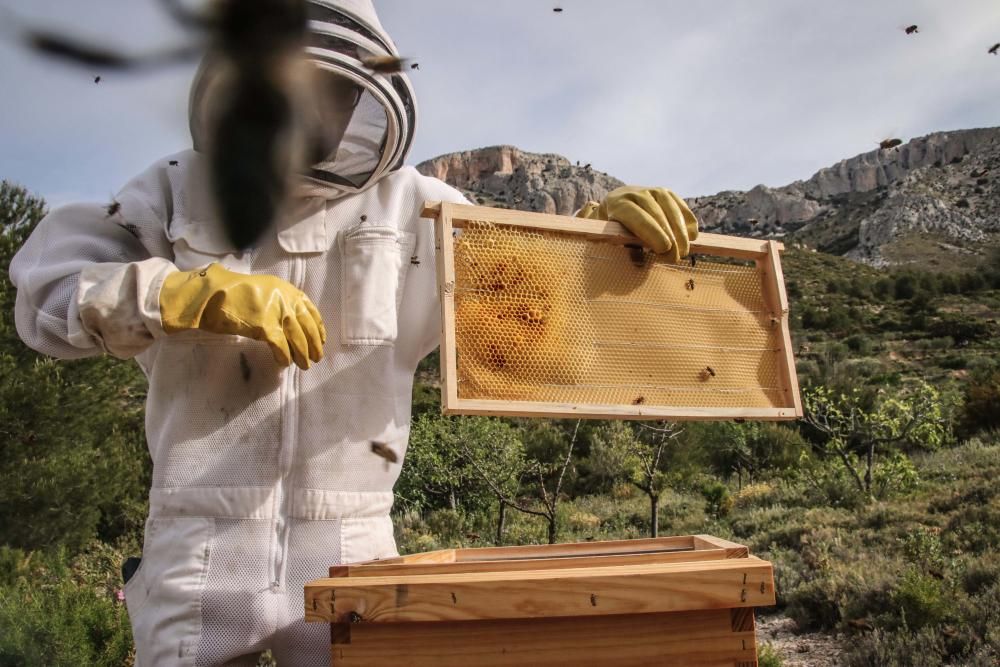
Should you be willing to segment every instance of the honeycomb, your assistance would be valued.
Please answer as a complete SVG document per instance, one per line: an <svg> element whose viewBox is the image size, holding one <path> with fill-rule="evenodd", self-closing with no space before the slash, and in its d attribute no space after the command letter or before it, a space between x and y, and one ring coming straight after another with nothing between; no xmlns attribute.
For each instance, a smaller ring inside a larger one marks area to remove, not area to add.
<svg viewBox="0 0 1000 667"><path fill-rule="evenodd" d="M781 328L763 302L761 274L752 263L736 263L705 258L675 266L651 253L570 234L468 220L454 240L455 289L454 296L458 395L459 399L512 400L554 403L709 408L783 407L780 355Z"/></svg>

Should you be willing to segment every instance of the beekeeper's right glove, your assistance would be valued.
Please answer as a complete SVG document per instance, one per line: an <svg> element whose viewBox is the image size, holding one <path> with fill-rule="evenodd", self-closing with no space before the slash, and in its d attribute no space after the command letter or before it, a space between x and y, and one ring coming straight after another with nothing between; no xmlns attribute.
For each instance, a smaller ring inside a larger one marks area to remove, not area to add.
<svg viewBox="0 0 1000 667"><path fill-rule="evenodd" d="M615 221L621 223L655 253L665 254L669 262L676 263L688 255L691 242L698 237L698 221L682 198L666 188L655 187L623 186L611 191L601 203L589 202L577 213L577 217Z"/></svg>
<svg viewBox="0 0 1000 667"><path fill-rule="evenodd" d="M286 281L270 275L250 275L233 272L218 264L212 264L205 269L172 273L164 280L159 297L161 321L165 332L169 334L195 329L221 334L239 335L265 342L269 345L276 362L284 368L293 361L303 369L309 368L310 361L317 362L323 357L322 347L326 339L325 328L318 310L304 293Z"/></svg>

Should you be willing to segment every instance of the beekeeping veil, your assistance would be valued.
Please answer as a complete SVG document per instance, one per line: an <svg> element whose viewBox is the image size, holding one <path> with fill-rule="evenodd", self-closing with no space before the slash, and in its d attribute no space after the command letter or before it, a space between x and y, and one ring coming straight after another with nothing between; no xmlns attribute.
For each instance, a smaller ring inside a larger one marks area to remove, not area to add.
<svg viewBox="0 0 1000 667"><path fill-rule="evenodd" d="M370 0L308 0L309 25L306 46L306 58L325 74L317 80L333 82L342 76L360 87L360 94L342 137L334 150L316 155L318 160L300 176L296 189L301 194L334 198L366 189L386 174L401 166L411 146L416 120L416 107L410 82L404 73L378 73L365 66L362 61L374 57L399 56L397 49L381 25ZM195 150L205 150L208 111L206 101L215 73L207 58L193 81L190 105L190 123Z"/></svg>

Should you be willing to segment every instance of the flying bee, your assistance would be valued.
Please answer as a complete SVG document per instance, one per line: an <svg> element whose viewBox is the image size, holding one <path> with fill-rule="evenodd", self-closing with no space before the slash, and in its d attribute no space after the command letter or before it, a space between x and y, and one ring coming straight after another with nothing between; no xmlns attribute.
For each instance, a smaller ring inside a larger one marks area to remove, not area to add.
<svg viewBox="0 0 1000 667"><path fill-rule="evenodd" d="M305 147L313 145L320 128L305 127L296 113L297 102L312 95L300 71L308 24L306 0L212 0L202 12L189 9L183 0L160 0L168 14L179 24L198 35L192 42L140 54L125 54L99 44L25 25L16 26L29 47L43 54L80 65L118 70L152 68L191 60L206 52L210 54L214 65L226 74L225 89L205 133L212 138L207 150L212 192L224 227L231 242L239 248L250 247L271 224L288 193L292 173L308 165Z"/></svg>
<svg viewBox="0 0 1000 667"><path fill-rule="evenodd" d="M175 160L170 160L168 163L169 166L177 166L179 165L179 161Z"/></svg>
<svg viewBox="0 0 1000 667"><path fill-rule="evenodd" d="M101 80L101 75L100 77L99 75L94 77L94 82L95 84L99 84Z"/></svg>
<svg viewBox="0 0 1000 667"><path fill-rule="evenodd" d="M121 208L121 204L116 200L114 200L106 207L107 217L111 217L119 213Z"/></svg>
<svg viewBox="0 0 1000 667"><path fill-rule="evenodd" d="M989 50L988 48L988 53L993 55L997 55L998 54L998 50L1000 50L1000 43L995 43Z"/></svg>
<svg viewBox="0 0 1000 667"><path fill-rule="evenodd" d="M398 455L387 443L375 441L371 441L371 451L378 456L390 463L396 463L398 460Z"/></svg>
<svg viewBox="0 0 1000 667"><path fill-rule="evenodd" d="M554 13L561 13L563 10L563 8L561 7L554 7L553 10Z"/></svg>
<svg viewBox="0 0 1000 667"><path fill-rule="evenodd" d="M895 138L888 138L879 142L880 149L890 149L898 146L903 143L901 139Z"/></svg>
<svg viewBox="0 0 1000 667"><path fill-rule="evenodd" d="M382 56L369 56L361 58L361 61L364 66L373 72L386 74L402 72L404 65L411 59L397 57L388 55Z"/></svg>
<svg viewBox="0 0 1000 667"><path fill-rule="evenodd" d="M752 226L756 226L759 222L759 219L757 218L750 218L746 221Z"/></svg>
<svg viewBox="0 0 1000 667"><path fill-rule="evenodd" d="M420 265L420 261L417 255L413 255L410 259L410 263L413 265Z"/></svg>
<svg viewBox="0 0 1000 667"><path fill-rule="evenodd" d="M410 65L411 70L419 70L419 63L414 63Z"/></svg>
<svg viewBox="0 0 1000 667"><path fill-rule="evenodd" d="M645 398L644 396L640 396L635 399L632 402L633 405L641 405L645 403Z"/></svg>
<svg viewBox="0 0 1000 667"><path fill-rule="evenodd" d="M915 23L911 25L907 26L904 29L905 34L909 35L919 33L918 27Z"/></svg>

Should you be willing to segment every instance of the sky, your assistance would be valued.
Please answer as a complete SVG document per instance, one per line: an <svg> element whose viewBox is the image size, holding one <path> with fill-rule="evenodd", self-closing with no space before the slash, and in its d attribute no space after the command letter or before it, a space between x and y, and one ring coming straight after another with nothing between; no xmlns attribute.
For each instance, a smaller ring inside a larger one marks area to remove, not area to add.
<svg viewBox="0 0 1000 667"><path fill-rule="evenodd" d="M1000 125L1000 57L986 53L1000 38L1000 3L995 0L718 0L699 2L684 0L374 0L380 17L402 53L421 65L412 75L420 112L416 139L408 160L412 164L449 152L507 143L529 151L561 154L632 184L669 187L686 197L790 183L842 159L873 149L880 140L896 136L904 140L936 131ZM127 74L56 64L26 51L18 41L14 18L132 52L178 43L187 37L163 12L160 0L0 0L0 178L21 184L56 205L77 201L106 201L132 176L163 156L188 147L187 92L194 65ZM918 33L907 36L903 27L918 24Z"/></svg>

